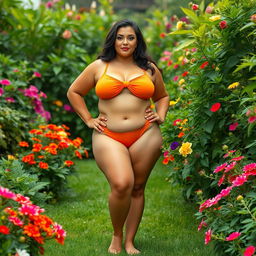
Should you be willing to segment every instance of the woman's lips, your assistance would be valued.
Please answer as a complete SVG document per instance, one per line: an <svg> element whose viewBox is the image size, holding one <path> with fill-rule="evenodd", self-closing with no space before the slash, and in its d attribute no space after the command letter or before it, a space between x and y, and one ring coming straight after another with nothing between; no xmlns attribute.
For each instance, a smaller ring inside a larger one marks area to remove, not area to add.
<svg viewBox="0 0 256 256"><path fill-rule="evenodd" d="M122 47L124 48L120 48L124 51L128 51L130 49L126 47Z"/></svg>

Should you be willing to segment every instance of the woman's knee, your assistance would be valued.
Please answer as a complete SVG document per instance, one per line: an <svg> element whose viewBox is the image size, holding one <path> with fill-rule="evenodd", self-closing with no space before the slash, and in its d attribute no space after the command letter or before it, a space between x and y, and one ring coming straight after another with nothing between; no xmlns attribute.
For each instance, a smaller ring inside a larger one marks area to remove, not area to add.
<svg viewBox="0 0 256 256"><path fill-rule="evenodd" d="M146 184L136 184L133 186L132 195L134 197L140 197L144 195L145 185Z"/></svg>
<svg viewBox="0 0 256 256"><path fill-rule="evenodd" d="M133 182L131 181L123 181L121 182L115 182L111 184L111 188L112 194L113 192L116 196L121 198L131 194L132 192L133 186Z"/></svg>

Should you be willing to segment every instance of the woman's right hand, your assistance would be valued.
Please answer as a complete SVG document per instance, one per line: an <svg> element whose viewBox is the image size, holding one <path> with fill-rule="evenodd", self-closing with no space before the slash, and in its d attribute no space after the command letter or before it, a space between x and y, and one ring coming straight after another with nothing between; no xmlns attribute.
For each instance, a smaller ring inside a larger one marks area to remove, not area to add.
<svg viewBox="0 0 256 256"><path fill-rule="evenodd" d="M104 127L108 126L107 125L106 123L107 119L105 117L101 116L100 116L96 118L91 118L91 119L86 122L88 123L86 123L88 127L96 130L99 132L103 132L104 131Z"/></svg>

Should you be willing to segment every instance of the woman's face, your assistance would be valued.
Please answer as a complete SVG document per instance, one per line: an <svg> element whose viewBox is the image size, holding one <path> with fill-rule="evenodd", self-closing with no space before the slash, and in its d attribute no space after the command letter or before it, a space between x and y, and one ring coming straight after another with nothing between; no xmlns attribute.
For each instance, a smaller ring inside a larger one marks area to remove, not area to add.
<svg viewBox="0 0 256 256"><path fill-rule="evenodd" d="M122 57L129 57L132 55L136 48L137 44L137 38L135 32L133 28L129 26L125 26L127 27L122 27L118 29L115 42L115 48L117 55L121 56Z"/></svg>

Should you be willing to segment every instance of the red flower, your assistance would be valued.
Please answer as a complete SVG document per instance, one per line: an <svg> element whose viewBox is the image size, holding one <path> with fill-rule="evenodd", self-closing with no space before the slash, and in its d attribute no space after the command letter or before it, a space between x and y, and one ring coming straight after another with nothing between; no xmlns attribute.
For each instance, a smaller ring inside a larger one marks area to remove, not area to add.
<svg viewBox="0 0 256 256"><path fill-rule="evenodd" d="M219 110L221 106L221 104L220 103L216 103L214 104L213 104L210 110L210 111L215 112Z"/></svg>
<svg viewBox="0 0 256 256"><path fill-rule="evenodd" d="M236 130L236 129L239 124L237 122L232 124L229 126L229 131L233 131Z"/></svg>
<svg viewBox="0 0 256 256"><path fill-rule="evenodd" d="M49 167L47 163L43 162L39 162L39 167L42 169L48 169Z"/></svg>
<svg viewBox="0 0 256 256"><path fill-rule="evenodd" d="M180 138L184 136L186 134L184 132L180 132L178 135L178 138Z"/></svg>
<svg viewBox="0 0 256 256"><path fill-rule="evenodd" d="M10 231L8 227L4 225L1 225L0 228L0 233L7 235L10 234Z"/></svg>
<svg viewBox="0 0 256 256"><path fill-rule="evenodd" d="M187 76L189 72L187 71L186 71L181 75L184 77L186 77Z"/></svg>
<svg viewBox="0 0 256 256"><path fill-rule="evenodd" d="M244 253L244 256L252 256L254 254L256 247L252 246L248 246L250 247L247 247Z"/></svg>
<svg viewBox="0 0 256 256"><path fill-rule="evenodd" d="M76 149L75 154L79 159L82 159L82 157L81 153L77 150Z"/></svg>
<svg viewBox="0 0 256 256"><path fill-rule="evenodd" d="M230 241L234 240L240 236L242 234L239 232L235 232L231 233L227 238L226 236L226 241Z"/></svg>
<svg viewBox="0 0 256 256"><path fill-rule="evenodd" d="M208 67L209 62L207 61L203 63L202 63L200 67L200 69L204 69L207 65Z"/></svg>
<svg viewBox="0 0 256 256"><path fill-rule="evenodd" d="M161 34L160 32L160 37L163 38L165 38L166 34L162 32Z"/></svg>
<svg viewBox="0 0 256 256"><path fill-rule="evenodd" d="M29 147L29 144L25 141L21 141L20 143L19 141L19 146L24 147Z"/></svg>
<svg viewBox="0 0 256 256"><path fill-rule="evenodd" d="M182 119L175 119L177 120L173 121L173 126L176 126L181 123L179 122L182 122Z"/></svg>
<svg viewBox="0 0 256 256"><path fill-rule="evenodd" d="M221 29L225 29L227 26L227 22L225 21L221 21L219 24L219 25Z"/></svg>
<svg viewBox="0 0 256 256"><path fill-rule="evenodd" d="M66 160L64 163L65 165L69 167L69 166L74 165L74 162L70 160Z"/></svg>
<svg viewBox="0 0 256 256"><path fill-rule="evenodd" d="M192 7L193 10L198 10L199 8L200 7L196 4L193 4Z"/></svg>

